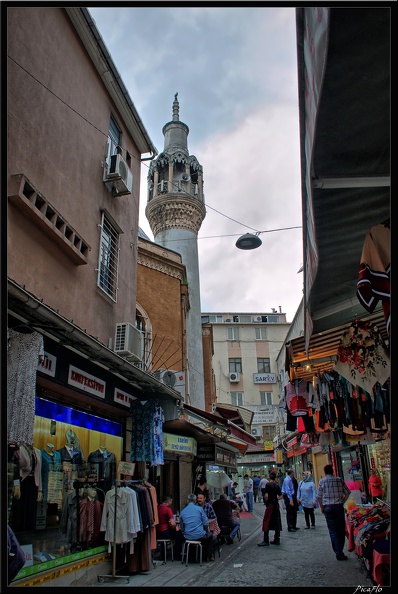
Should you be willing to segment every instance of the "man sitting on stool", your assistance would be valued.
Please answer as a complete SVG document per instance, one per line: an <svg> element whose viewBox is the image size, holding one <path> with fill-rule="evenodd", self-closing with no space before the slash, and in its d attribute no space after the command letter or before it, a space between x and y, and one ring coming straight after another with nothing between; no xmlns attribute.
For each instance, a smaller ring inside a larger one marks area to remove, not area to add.
<svg viewBox="0 0 398 594"><path fill-rule="evenodd" d="M209 529L208 519L202 507L195 504L197 499L195 494L192 493L188 495L187 501L187 505L182 511L180 515L180 526L182 534L186 540L192 540L201 541L203 548L203 557L209 561L214 561L213 542L213 536Z"/></svg>
<svg viewBox="0 0 398 594"><path fill-rule="evenodd" d="M240 523L234 520L232 513L233 509L239 510L239 506L232 500L228 500L227 496L223 493L221 493L218 500L213 503L213 508L216 514L218 523L220 527L227 526L231 527L230 535L226 537L227 544L232 544L233 540L237 533L240 527Z"/></svg>
<svg viewBox="0 0 398 594"><path fill-rule="evenodd" d="M165 495L162 503L158 507L158 514L159 522L156 526L156 535L157 539L170 539L174 541L175 549L174 555L177 559L181 556L182 546L182 536L180 531L176 524L171 507L172 501L172 495Z"/></svg>

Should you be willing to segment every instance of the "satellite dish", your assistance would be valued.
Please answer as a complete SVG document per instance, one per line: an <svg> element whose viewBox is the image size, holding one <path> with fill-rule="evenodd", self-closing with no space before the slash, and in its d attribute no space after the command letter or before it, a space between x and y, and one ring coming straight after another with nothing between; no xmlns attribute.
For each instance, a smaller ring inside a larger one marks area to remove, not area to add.
<svg viewBox="0 0 398 594"><path fill-rule="evenodd" d="M166 385L172 388L175 385L176 381L175 373L171 371L165 371L162 376L163 382Z"/></svg>

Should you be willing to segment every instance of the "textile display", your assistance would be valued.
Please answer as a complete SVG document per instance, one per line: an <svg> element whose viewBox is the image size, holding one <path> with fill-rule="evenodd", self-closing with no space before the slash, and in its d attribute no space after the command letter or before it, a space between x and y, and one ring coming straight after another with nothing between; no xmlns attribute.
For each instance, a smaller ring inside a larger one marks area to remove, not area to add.
<svg viewBox="0 0 398 594"><path fill-rule="evenodd" d="M388 220L372 227L367 231L361 256L360 263L357 286L357 297L362 306L369 312L373 312L379 300L381 300L388 334L390 335L390 267L391 251L390 244L391 240L390 227L390 220Z"/></svg>
<svg viewBox="0 0 398 594"><path fill-rule="evenodd" d="M130 460L134 462L151 462L155 465L164 464L163 453L162 434L162 430L164 418L162 409L154 401L150 400L142 402L137 399L131 402L132 426Z"/></svg>
<svg viewBox="0 0 398 594"><path fill-rule="evenodd" d="M36 377L39 360L44 357L44 346L43 337L38 331L25 334L9 329L8 334L7 357L7 437L8 443L17 443L24 442L31 445L33 444L35 409Z"/></svg>
<svg viewBox="0 0 398 594"><path fill-rule="evenodd" d="M383 385L390 376L390 359L388 354L384 348L382 340L378 331L371 323L356 320L344 332L338 350L338 360L334 366L334 370L353 384L361 387L368 392L372 392L373 386L378 382Z"/></svg>

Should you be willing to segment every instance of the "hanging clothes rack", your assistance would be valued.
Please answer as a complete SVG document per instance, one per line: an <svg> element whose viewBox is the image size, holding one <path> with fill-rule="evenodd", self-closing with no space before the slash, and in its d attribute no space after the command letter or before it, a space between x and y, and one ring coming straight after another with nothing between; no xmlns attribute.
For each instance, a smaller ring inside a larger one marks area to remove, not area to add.
<svg viewBox="0 0 398 594"><path fill-rule="evenodd" d="M127 486L130 484L135 484L142 483L142 480L135 480L117 479L114 484L115 492L114 521L114 537L112 555L112 574L98 575L98 582L103 583L107 578L116 579L124 578L129 584L130 576L128 575L116 575L116 532L117 510L117 491L118 487L123 486Z"/></svg>

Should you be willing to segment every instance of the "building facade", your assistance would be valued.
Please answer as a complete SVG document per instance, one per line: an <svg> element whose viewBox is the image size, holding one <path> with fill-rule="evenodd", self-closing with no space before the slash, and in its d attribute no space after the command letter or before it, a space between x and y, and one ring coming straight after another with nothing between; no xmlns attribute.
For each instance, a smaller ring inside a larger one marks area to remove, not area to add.
<svg viewBox="0 0 398 594"><path fill-rule="evenodd" d="M7 197L7 315L7 421L8 477L7 520L25 551L27 561L16 578L19 585L34 586L56 579L67 586L77 570L84 571L103 561L108 574L112 563L109 557L110 535L100 529L101 511L123 477L141 480L148 476L147 465L158 465L154 442L144 453L137 420L141 415L155 423L155 418L176 419L182 395L145 370L143 333L137 325L143 309L137 310L138 204L141 157L157 153L87 9L72 7L11 7L7 9L8 72L7 98L8 114ZM154 435L149 422L147 436ZM178 291L178 318L181 299ZM149 554L145 560L151 569Z"/></svg>

